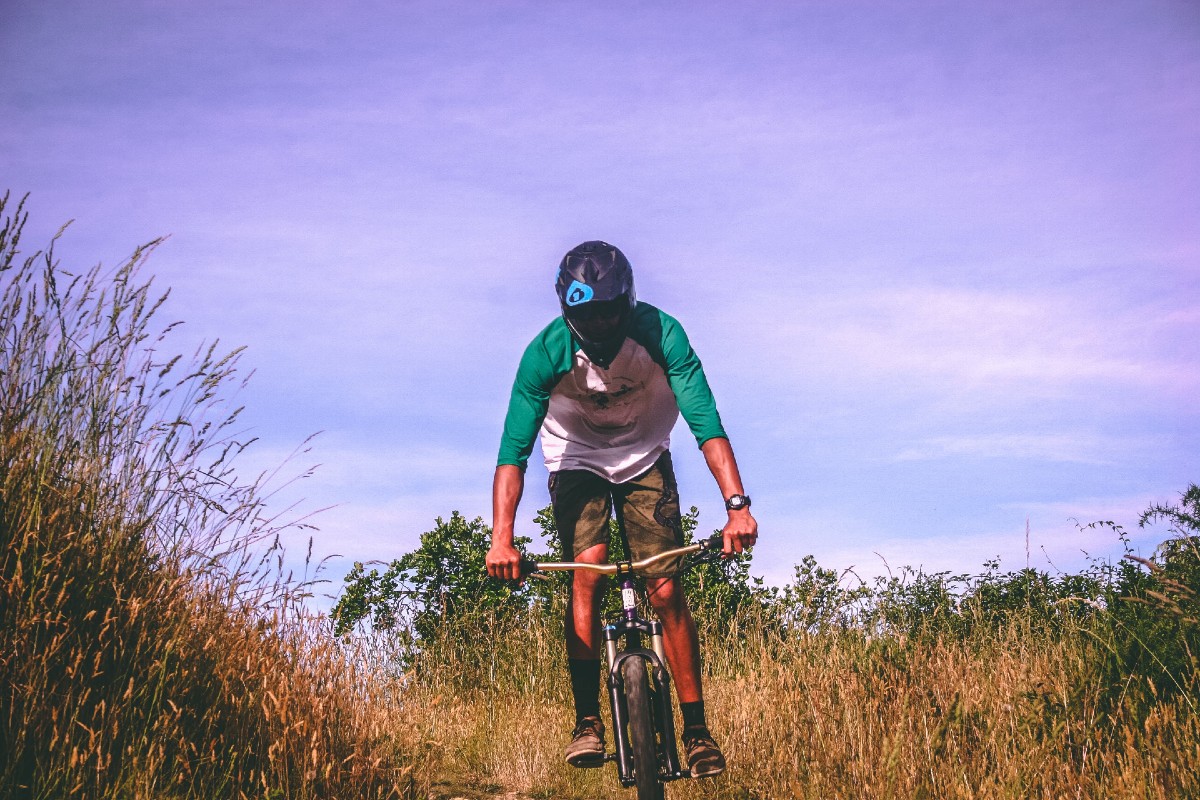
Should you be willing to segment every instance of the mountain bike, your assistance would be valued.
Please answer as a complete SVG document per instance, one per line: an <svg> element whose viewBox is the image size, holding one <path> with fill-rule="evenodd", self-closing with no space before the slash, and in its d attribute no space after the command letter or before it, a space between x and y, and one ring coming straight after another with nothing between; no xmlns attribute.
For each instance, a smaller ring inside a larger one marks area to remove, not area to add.
<svg viewBox="0 0 1200 800"><path fill-rule="evenodd" d="M620 784L626 788L636 786L638 800L664 800L664 783L691 776L690 772L681 766L676 741L670 676L666 664L661 621L642 618L638 609L639 596L647 606L644 592L635 581L636 574L662 562L678 557L722 550L723 536L716 534L710 538L635 562L627 560L604 564L576 562L523 562L522 574L557 571L588 570L616 577L620 585L622 609L607 622L603 630L603 639L609 668L607 681L615 751L605 755L604 762L616 762ZM680 572L693 567L700 559L693 559ZM624 530L618 515L618 528L624 540ZM643 637L649 638L650 647L643 647Z"/></svg>

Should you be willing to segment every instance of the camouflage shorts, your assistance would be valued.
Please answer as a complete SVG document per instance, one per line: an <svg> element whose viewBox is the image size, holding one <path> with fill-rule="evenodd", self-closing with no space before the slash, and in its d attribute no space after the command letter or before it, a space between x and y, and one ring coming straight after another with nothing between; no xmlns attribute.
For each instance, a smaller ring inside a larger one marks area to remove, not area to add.
<svg viewBox="0 0 1200 800"><path fill-rule="evenodd" d="M615 484L587 470L562 470L550 474L549 490L564 557L572 560L595 544L609 544L609 519L614 498L619 503L633 560L640 560L683 545L683 538L678 491L669 451L664 452L648 470L624 483ZM674 576L682 559L659 564L647 577Z"/></svg>

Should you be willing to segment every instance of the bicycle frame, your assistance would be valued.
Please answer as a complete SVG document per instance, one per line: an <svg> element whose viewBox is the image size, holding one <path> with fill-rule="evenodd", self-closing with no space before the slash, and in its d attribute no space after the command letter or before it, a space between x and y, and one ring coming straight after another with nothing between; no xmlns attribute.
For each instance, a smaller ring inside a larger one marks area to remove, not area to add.
<svg viewBox="0 0 1200 800"><path fill-rule="evenodd" d="M637 589L633 575L664 561L705 550L719 549L724 545L720 534L682 548L677 548L637 562L625 561L607 564L595 564L583 562L553 562L528 564L535 571L562 571L585 570L616 576L620 583L623 610L603 628L603 639L609 666L607 685L611 706L615 745L615 753L604 758L616 761L621 785L627 788L635 784L633 757L626 732L628 720L622 666L628 659L639 658L647 662L652 689L653 703L652 711L659 740L656 746L661 760L657 776L661 783L691 777L690 771L681 767L676 740L670 675L666 665L661 621L642 619L637 610ZM650 649L642 646L642 636L649 637Z"/></svg>

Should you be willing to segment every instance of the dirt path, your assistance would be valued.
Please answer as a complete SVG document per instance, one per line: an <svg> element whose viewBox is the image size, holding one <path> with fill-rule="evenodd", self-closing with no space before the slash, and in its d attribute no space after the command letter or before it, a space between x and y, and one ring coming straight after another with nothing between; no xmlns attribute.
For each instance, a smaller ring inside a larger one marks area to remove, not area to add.
<svg viewBox="0 0 1200 800"><path fill-rule="evenodd" d="M435 784L428 795L428 800L534 800L532 797L515 792L503 792L499 787L486 785L476 786L468 786L446 783L448 784Z"/></svg>
<svg viewBox="0 0 1200 800"><path fill-rule="evenodd" d="M483 791L472 791L465 793L460 789L448 793L436 791L428 795L428 800L534 800L530 796L520 794L516 792L510 792L499 794L494 794Z"/></svg>

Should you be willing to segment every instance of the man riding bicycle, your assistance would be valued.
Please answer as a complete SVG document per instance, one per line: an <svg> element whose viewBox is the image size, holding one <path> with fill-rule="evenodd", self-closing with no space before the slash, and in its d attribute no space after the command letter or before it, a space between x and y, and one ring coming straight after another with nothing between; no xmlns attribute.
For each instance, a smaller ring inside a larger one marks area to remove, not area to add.
<svg viewBox="0 0 1200 800"><path fill-rule="evenodd" d="M493 486L493 540L486 560L490 576L514 581L521 577L521 555L513 545L515 515L524 487L524 471L539 429L549 480L549 491L565 559L590 563L607 562L609 521L613 501L620 503L632 558L640 560L682 545L680 505L669 449L670 432L682 412L725 499L729 517L723 529L724 553L739 553L755 544L758 532L733 454L700 362L678 321L656 308L636 299L631 264L616 246L592 240L570 250L560 264L555 285L562 313L534 338L521 359L508 407ZM645 577L650 601L663 626L666 655L676 684L684 726L682 738L693 777L714 777L725 769L725 759L707 727L702 691L697 630L677 575L678 562ZM575 571L566 614L566 646L577 722L565 754L567 763L577 767L602 766L605 751L604 729L600 719L600 610L605 577L586 571Z"/></svg>

